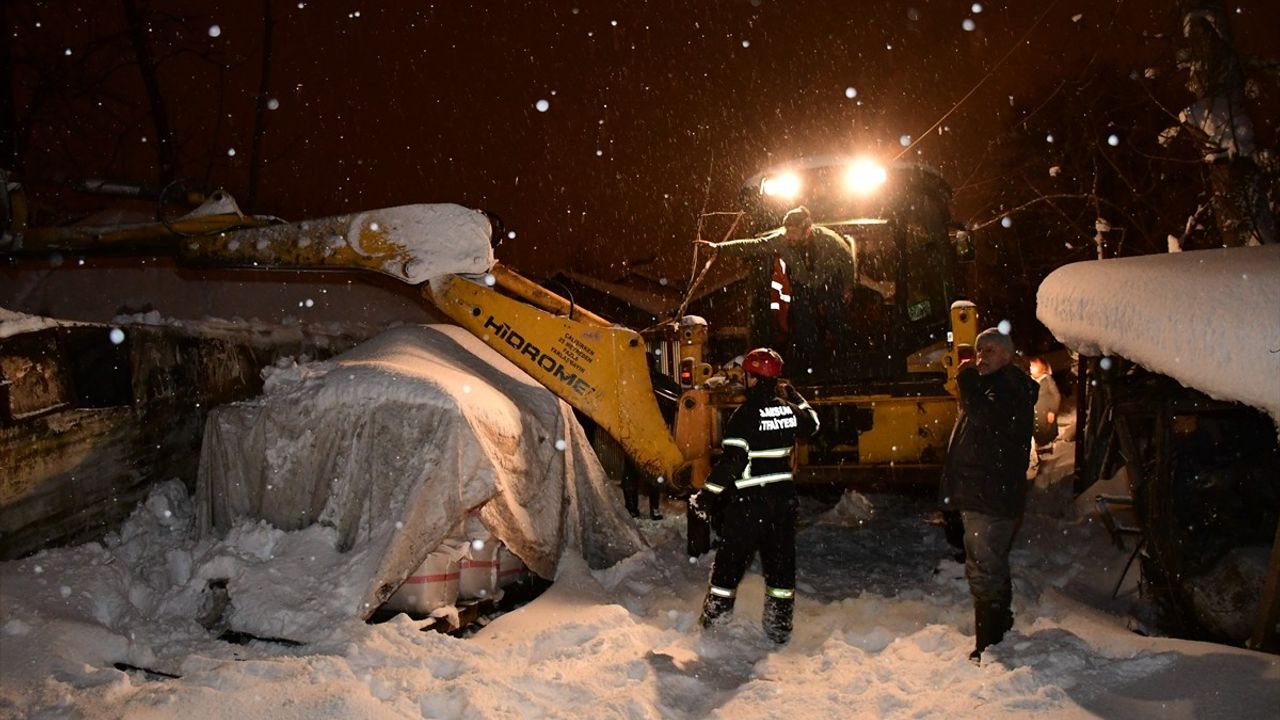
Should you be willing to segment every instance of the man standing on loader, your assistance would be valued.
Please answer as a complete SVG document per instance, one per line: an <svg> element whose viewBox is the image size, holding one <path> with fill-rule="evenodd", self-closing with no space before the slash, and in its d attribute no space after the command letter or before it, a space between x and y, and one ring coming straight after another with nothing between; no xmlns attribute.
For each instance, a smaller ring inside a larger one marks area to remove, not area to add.
<svg viewBox="0 0 1280 720"><path fill-rule="evenodd" d="M991 327L976 335L976 362L966 359L960 363L957 376L961 402L943 470L942 500L945 511L959 511L962 520L966 575L974 602L976 645L969 659L978 662L985 647L999 642L1012 626L1012 590L1009 558L1013 537L1022 518L1027 494L1026 472L1029 462L1038 385L1022 370L1011 363L1014 352L1011 337Z"/></svg>
<svg viewBox="0 0 1280 720"><path fill-rule="evenodd" d="M798 502L792 478L792 453L797 437L815 435L819 426L817 414L790 383L781 388L785 399L778 396L783 363L778 353L765 347L749 351L743 362L747 400L733 412L725 427L722 454L709 475L702 490L691 499L696 513L712 516L721 540L713 564L709 589L704 601L699 625L706 627L724 622L734 607L737 587L756 553L760 553L766 587L763 621L766 635L778 645L788 642L792 630L795 586L795 524Z"/></svg>
<svg viewBox="0 0 1280 720"><path fill-rule="evenodd" d="M852 297L852 279L854 275L854 258L852 246L846 238L833 230L814 224L809 210L802 205L785 213L781 230L760 237L719 242L700 240L695 242L741 257L777 259L790 285L790 295L787 328L791 366L798 369L798 377L806 379L815 374L823 375L836 371L844 357L846 310Z"/></svg>

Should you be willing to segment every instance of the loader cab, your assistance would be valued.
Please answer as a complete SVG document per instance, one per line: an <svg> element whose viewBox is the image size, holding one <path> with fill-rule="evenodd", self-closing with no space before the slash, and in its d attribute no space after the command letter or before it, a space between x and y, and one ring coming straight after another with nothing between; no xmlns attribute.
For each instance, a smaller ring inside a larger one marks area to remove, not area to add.
<svg viewBox="0 0 1280 720"><path fill-rule="evenodd" d="M944 368L920 360L932 351L945 351L951 301L964 292L958 285L957 236L949 216L950 188L933 169L913 164L876 165L870 161L836 155L792 162L751 177L739 193L753 233L759 237L775 229L788 209L802 204L810 210L814 222L840 234L852 246L854 261L839 317L824 319L837 327L829 339L831 364L814 378L828 384L866 384L902 379L910 373L945 374ZM751 344L775 344L789 342L780 335L776 291L771 298L768 289L780 283L775 267L753 268L753 282L748 282Z"/></svg>

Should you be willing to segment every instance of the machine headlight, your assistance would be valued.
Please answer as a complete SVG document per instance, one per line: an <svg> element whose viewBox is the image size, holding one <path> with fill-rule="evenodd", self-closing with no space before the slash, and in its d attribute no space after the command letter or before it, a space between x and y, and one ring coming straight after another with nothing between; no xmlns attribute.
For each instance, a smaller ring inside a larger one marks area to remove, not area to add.
<svg viewBox="0 0 1280 720"><path fill-rule="evenodd" d="M857 160L850 165L846 171L845 179L848 189L859 194L867 194L872 192L885 182L887 175L885 168L873 160L864 158Z"/></svg>
<svg viewBox="0 0 1280 720"><path fill-rule="evenodd" d="M775 197L787 200L794 199L800 193L801 183L799 175L789 171L780 175L765 177L761 183L761 193L766 196Z"/></svg>

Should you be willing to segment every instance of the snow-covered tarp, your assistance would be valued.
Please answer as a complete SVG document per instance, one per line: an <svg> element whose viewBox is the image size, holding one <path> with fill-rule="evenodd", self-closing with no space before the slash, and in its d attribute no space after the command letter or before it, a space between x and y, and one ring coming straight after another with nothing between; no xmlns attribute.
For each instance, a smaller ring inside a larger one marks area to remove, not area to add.
<svg viewBox="0 0 1280 720"><path fill-rule="evenodd" d="M196 511L203 533L229 537L255 533L272 537L253 558L228 552L222 562L207 562L202 571L208 580L226 579L230 603L227 625L240 632L305 641L323 637L342 617L367 617L475 507L484 526L540 576L554 578L562 552L576 550L593 566L606 566L641 549L643 540L608 488L606 477L570 407L460 327L442 326L395 327L329 361L273 370L259 399L212 410L206 428L196 494Z"/></svg>
<svg viewBox="0 0 1280 720"><path fill-rule="evenodd" d="M1280 245L1217 249L1073 263L1053 271L1040 285L1036 317L1065 345L1085 355L1118 355L1215 398L1243 403L1267 412L1280 424Z"/></svg>

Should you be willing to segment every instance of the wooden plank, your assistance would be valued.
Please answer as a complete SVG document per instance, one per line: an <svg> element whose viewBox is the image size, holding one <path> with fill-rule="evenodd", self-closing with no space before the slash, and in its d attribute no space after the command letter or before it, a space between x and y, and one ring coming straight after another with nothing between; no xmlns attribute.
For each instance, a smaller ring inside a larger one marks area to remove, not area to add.
<svg viewBox="0 0 1280 720"><path fill-rule="evenodd" d="M1254 631L1247 645L1253 649L1267 652L1280 653L1280 633L1277 628L1280 624L1280 522L1277 527L1270 558L1267 575L1260 601Z"/></svg>

